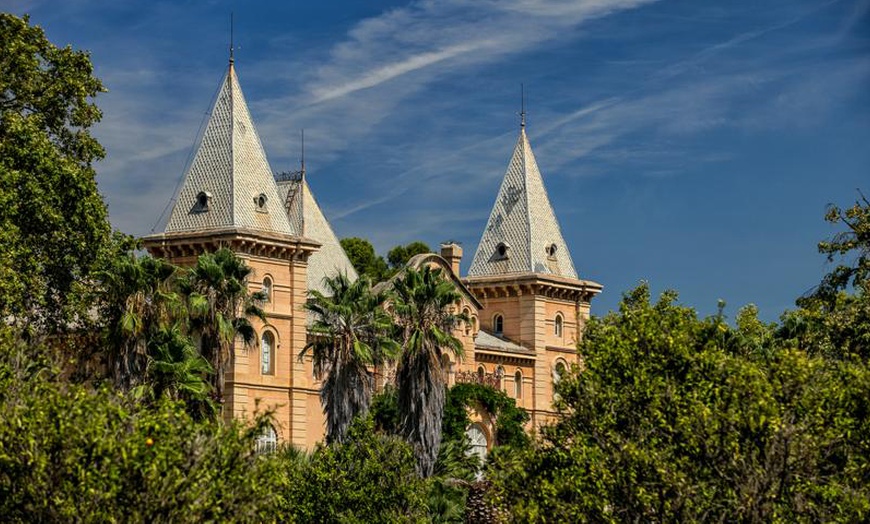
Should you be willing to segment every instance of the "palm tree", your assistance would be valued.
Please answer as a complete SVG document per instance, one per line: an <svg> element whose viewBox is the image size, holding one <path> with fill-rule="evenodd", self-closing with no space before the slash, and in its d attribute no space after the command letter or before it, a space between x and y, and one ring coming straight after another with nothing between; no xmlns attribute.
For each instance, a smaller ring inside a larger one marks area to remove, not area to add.
<svg viewBox="0 0 870 524"><path fill-rule="evenodd" d="M106 356L109 374L116 386L123 390L129 390L137 386L144 377L148 359L148 344L153 333L184 309L179 298L172 287L177 268L165 260L146 257L138 257L131 251L119 252L108 261L106 269L99 274L102 309L101 316L105 321Z"/></svg>
<svg viewBox="0 0 870 524"><path fill-rule="evenodd" d="M393 321L383 307L387 294L373 292L368 278L364 276L352 283L345 273L331 278L325 278L324 283L329 296L312 289L309 293L311 299L303 306L315 316L310 329L315 339L300 352L300 359L310 350L312 354L315 378L322 381L320 393L321 402L327 418L327 432L326 439L328 443L343 441L354 417L365 414L369 410L374 384L370 367L378 365L393 357L399 349L399 345L388 337Z"/></svg>
<svg viewBox="0 0 870 524"><path fill-rule="evenodd" d="M265 315L260 305L266 299L262 292L248 293L247 280L252 270L229 249L223 248L215 252L201 255L182 281L179 287L186 298L189 312L190 332L199 344L199 351L213 368L212 383L216 400L223 403L226 371L235 359L235 338L240 337L246 347L252 346L258 337L249 319L255 317L265 321Z"/></svg>
<svg viewBox="0 0 870 524"><path fill-rule="evenodd" d="M403 342L403 351L400 358L396 377L400 418L400 429L408 442L414 447L418 462L418 471L423 478L431 475L438 455L441 439L443 410L445 402L445 383L441 368L441 356L446 351L452 352L459 358L462 354L462 343L450 333L460 321L467 320L464 315L458 315L452 312L461 296L452 283L443 278L441 270L426 267L421 270L408 268L405 274L393 281L394 299L393 309Z"/></svg>

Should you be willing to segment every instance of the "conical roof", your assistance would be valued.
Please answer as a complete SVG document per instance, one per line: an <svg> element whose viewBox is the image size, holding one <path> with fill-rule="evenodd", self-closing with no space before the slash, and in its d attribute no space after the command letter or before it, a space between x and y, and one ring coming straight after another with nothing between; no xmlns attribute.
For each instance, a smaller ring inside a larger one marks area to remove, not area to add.
<svg viewBox="0 0 870 524"><path fill-rule="evenodd" d="M352 280L356 280L358 275L317 202L304 176L291 178L279 177L277 184L279 192L292 228L304 236L321 244L320 249L308 258L307 285L309 291L313 289L325 294L329 294L322 282L325 277L334 277L339 273L345 273Z"/></svg>
<svg viewBox="0 0 870 524"><path fill-rule="evenodd" d="M468 273L468 277L494 276L515 273L542 273L577 279L577 274L553 210L524 127L522 127L512 157Z"/></svg>
<svg viewBox="0 0 870 524"><path fill-rule="evenodd" d="M167 233L219 230L232 228L291 235L298 235L289 222L262 145L231 62L212 107L209 120L197 146L195 155L187 171L164 230Z"/></svg>

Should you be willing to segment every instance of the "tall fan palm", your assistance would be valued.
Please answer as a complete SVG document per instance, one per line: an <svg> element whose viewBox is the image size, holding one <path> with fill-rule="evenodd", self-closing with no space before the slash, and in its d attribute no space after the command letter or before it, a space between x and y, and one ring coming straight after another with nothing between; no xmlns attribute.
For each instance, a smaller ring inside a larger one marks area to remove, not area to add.
<svg viewBox="0 0 870 524"><path fill-rule="evenodd" d="M172 287L177 268L165 260L146 257L137 257L131 250L117 253L108 263L106 269L98 274L101 292L101 316L106 322L106 341L108 368L111 377L118 388L128 390L136 386L145 375L144 371L148 361L148 345L153 333L176 316L183 313L183 306L179 297Z"/></svg>
<svg viewBox="0 0 870 524"><path fill-rule="evenodd" d="M310 301L303 307L314 314L314 321L310 329L315 339L303 349L300 359L310 350L312 356L315 377L322 382L320 393L321 402L327 419L327 442L342 442L355 416L364 414L368 411L374 386L373 375L370 368L394 357L400 346L388 336L392 327L392 319L382 307L387 297L384 293L373 293L369 279L364 276L352 283L345 273L323 280L330 295L325 295L316 290L310 291Z"/></svg>
<svg viewBox="0 0 870 524"><path fill-rule="evenodd" d="M189 314L190 330L195 340L199 341L199 350L214 370L212 384L217 402L223 402L226 372L235 359L235 341L238 336L248 348L256 343L256 333L249 319L255 317L265 321L265 315L260 305L265 298L262 292L248 293L247 280L252 270L229 249L223 248L215 252L201 255L179 285L187 300Z"/></svg>
<svg viewBox="0 0 870 524"><path fill-rule="evenodd" d="M441 441L443 411L445 402L445 384L441 369L441 356L446 350L461 358L463 352L461 342L450 333L460 321L467 320L464 315L458 315L452 312L452 306L458 302L461 296L454 286L442 276L441 270L426 267L421 270L407 269L405 274L394 281L394 302L393 307L398 327L401 331L403 348L396 374L401 430L407 441L414 447L418 462L418 472L425 477L431 476L437 458Z"/></svg>

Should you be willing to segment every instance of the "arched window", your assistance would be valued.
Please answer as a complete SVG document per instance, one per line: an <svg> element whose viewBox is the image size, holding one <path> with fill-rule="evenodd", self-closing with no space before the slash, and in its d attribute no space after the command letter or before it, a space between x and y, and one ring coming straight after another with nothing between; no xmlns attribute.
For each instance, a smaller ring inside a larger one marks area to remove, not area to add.
<svg viewBox="0 0 870 524"><path fill-rule="evenodd" d="M277 448L277 431L270 425L266 427L261 435L257 437L256 444L256 452L263 454L275 452Z"/></svg>
<svg viewBox="0 0 870 524"><path fill-rule="evenodd" d="M518 399L522 399L523 387L522 382L523 376L521 371L517 370L514 376L514 380L515 398Z"/></svg>
<svg viewBox="0 0 870 524"><path fill-rule="evenodd" d="M265 296L265 302L272 302L272 293L273 287L272 278L268 277L264 277L262 285L262 291Z"/></svg>
<svg viewBox="0 0 870 524"><path fill-rule="evenodd" d="M504 326L503 316L500 314L496 314L493 320L494 331L496 335L502 335Z"/></svg>
<svg viewBox="0 0 870 524"><path fill-rule="evenodd" d="M465 325L465 335L467 336L472 334L472 324L473 320L470 314L470 310L467 308L463 308L463 314L466 318Z"/></svg>
<svg viewBox="0 0 870 524"><path fill-rule="evenodd" d="M480 459L481 465L487 456L488 446L486 435L483 428L477 423L470 425L466 431L466 435L469 441L470 446L467 452L469 456L475 455Z"/></svg>
<svg viewBox="0 0 870 524"><path fill-rule="evenodd" d="M273 366L275 342L274 337L270 331L265 331L262 336L261 343L261 373L265 375L269 375L273 374Z"/></svg>
<svg viewBox="0 0 870 524"><path fill-rule="evenodd" d="M556 362L554 369L553 378L554 383L558 384L564 376L567 370L567 367L564 361L560 360Z"/></svg>
<svg viewBox="0 0 870 524"><path fill-rule="evenodd" d="M448 381L452 368L452 363L451 363L449 355L445 354L441 354L441 368L443 376L446 382Z"/></svg>
<svg viewBox="0 0 870 524"><path fill-rule="evenodd" d="M483 383L486 374L486 370L483 366L479 366L477 370L478 378L480 383Z"/></svg>
<svg viewBox="0 0 870 524"><path fill-rule="evenodd" d="M503 366L499 365L496 369L496 377L498 381L498 389L505 391L506 390L505 385L504 376L505 378L505 370Z"/></svg>
<svg viewBox="0 0 870 524"><path fill-rule="evenodd" d="M555 318L554 327L554 332L557 337L562 337L563 333L563 318L561 314L557 314Z"/></svg>

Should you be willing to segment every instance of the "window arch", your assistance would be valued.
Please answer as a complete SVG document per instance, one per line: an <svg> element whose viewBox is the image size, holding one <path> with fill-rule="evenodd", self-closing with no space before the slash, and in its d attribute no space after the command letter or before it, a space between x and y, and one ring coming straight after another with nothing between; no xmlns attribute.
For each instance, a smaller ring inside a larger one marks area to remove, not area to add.
<svg viewBox="0 0 870 524"><path fill-rule="evenodd" d="M272 425L268 425L257 438L256 443L256 452L262 454L266 454L274 452L277 450L277 441L278 443L277 433L275 429Z"/></svg>
<svg viewBox="0 0 870 524"><path fill-rule="evenodd" d="M496 369L495 373L498 383L498 390L506 390L505 385L505 381L504 379L506 374L503 366L499 365Z"/></svg>
<svg viewBox="0 0 870 524"><path fill-rule="evenodd" d="M274 374L274 359L275 339L273 334L269 331L265 331L261 338L261 373L264 375L270 375Z"/></svg>
<svg viewBox="0 0 870 524"><path fill-rule="evenodd" d="M559 337L563 337L563 323L564 325L563 317L561 313L557 313L555 317L554 326L554 330L555 336Z"/></svg>
<svg viewBox="0 0 870 524"><path fill-rule="evenodd" d="M273 283L271 277L267 276L263 278L262 287L261 291L265 294L265 302L269 303L272 301Z"/></svg>
<svg viewBox="0 0 870 524"><path fill-rule="evenodd" d="M465 325L465 329L464 331L466 336L473 334L473 323L472 325L473 320L471 316L469 308L465 307L462 312L466 318Z"/></svg>
<svg viewBox="0 0 870 524"><path fill-rule="evenodd" d="M523 395L523 386L522 382L523 376L521 370L516 370L514 377L514 390L515 395L514 395L516 399L522 399Z"/></svg>
<svg viewBox="0 0 870 524"><path fill-rule="evenodd" d="M503 335L504 323L503 315L497 313L493 318L493 329L496 335Z"/></svg>
<svg viewBox="0 0 870 524"><path fill-rule="evenodd" d="M486 457L488 449L488 442L485 431L481 425L477 423L473 423L467 428L466 433L470 445L467 452L469 456L476 455L480 460L481 464L483 463Z"/></svg>
<svg viewBox="0 0 870 524"><path fill-rule="evenodd" d="M477 373L478 377L480 383L483 383L484 380L486 375L486 371L484 366L480 365L477 369Z"/></svg>
<svg viewBox="0 0 870 524"><path fill-rule="evenodd" d="M553 378L554 384L558 384L567 372L567 367L566 362L560 359L555 363L553 373Z"/></svg>

